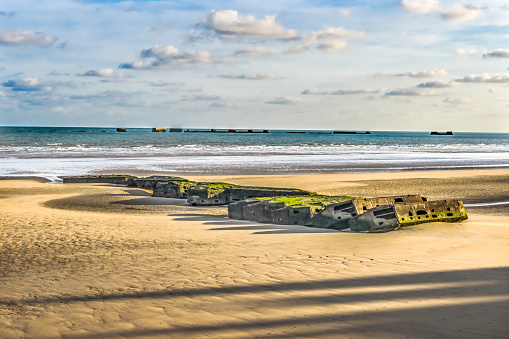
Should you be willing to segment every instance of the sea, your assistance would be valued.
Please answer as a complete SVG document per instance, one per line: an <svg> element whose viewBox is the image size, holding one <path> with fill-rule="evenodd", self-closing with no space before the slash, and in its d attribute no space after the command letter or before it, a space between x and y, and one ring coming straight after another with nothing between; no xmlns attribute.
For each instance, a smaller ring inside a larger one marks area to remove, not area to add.
<svg viewBox="0 0 509 339"><path fill-rule="evenodd" d="M127 128L127 132L117 132L116 128L54 127L0 127L0 176L40 176L55 180L62 176L105 173L163 173L179 175L198 175L344 173L474 169L494 169L509 168L509 133L455 133L451 135L432 135L428 132L372 131L368 134L335 134L327 130L302 130L298 131L268 130L267 134L255 129L253 134L241 129L234 132L191 129L187 132L154 132L149 128Z"/></svg>

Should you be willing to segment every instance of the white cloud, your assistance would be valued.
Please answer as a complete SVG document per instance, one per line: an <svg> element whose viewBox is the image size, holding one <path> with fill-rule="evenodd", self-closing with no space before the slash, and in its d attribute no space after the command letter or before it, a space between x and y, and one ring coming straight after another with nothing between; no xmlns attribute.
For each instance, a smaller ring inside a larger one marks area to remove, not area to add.
<svg viewBox="0 0 509 339"><path fill-rule="evenodd" d="M430 90L424 90L420 88L408 88L406 89L396 89L385 93L385 96L431 96L435 95L435 93L432 89Z"/></svg>
<svg viewBox="0 0 509 339"><path fill-rule="evenodd" d="M472 4L459 4L457 3L447 10L441 13L441 15L444 20L455 21L468 21L473 20L483 15L486 9Z"/></svg>
<svg viewBox="0 0 509 339"><path fill-rule="evenodd" d="M304 43L286 49L283 53L286 54L296 54L315 48L328 52L336 52L344 49L347 45L345 42L337 40L356 39L364 39L365 35L364 32L352 30L347 30L342 27L330 27L322 30L303 35ZM325 40L327 41L322 43L319 42Z"/></svg>
<svg viewBox="0 0 509 339"><path fill-rule="evenodd" d="M341 16L345 17L345 18L350 16L351 15L351 11L347 8L338 8L337 11Z"/></svg>
<svg viewBox="0 0 509 339"><path fill-rule="evenodd" d="M276 75L272 73L243 73L245 74L239 73L225 73L218 76L218 77L230 79L238 79L259 80L266 80L268 79L273 80L280 79L284 79L284 77L281 77Z"/></svg>
<svg viewBox="0 0 509 339"><path fill-rule="evenodd" d="M198 95L193 95L191 96L187 95L183 96L181 100L188 101L218 101L223 100L226 98L224 96L220 95L214 95L200 94Z"/></svg>
<svg viewBox="0 0 509 339"><path fill-rule="evenodd" d="M265 104L269 104L288 105L293 105L302 103L304 101L300 98L296 97L278 97L273 100L265 102L267 103Z"/></svg>
<svg viewBox="0 0 509 339"><path fill-rule="evenodd" d="M449 81L448 82L442 81L434 81L430 82L427 82L417 85L417 87L422 88L446 88L453 87L457 85L455 82Z"/></svg>
<svg viewBox="0 0 509 339"><path fill-rule="evenodd" d="M26 78L21 80L9 80L0 84L4 87L10 88L14 91L21 91L25 92L25 91L29 92L34 91L51 91L52 87L43 84L36 78Z"/></svg>
<svg viewBox="0 0 509 339"><path fill-rule="evenodd" d="M435 69L437 70L421 71L417 71L419 72L413 71L407 72L407 76L415 78L435 77L437 77L444 76L448 74L445 70L441 69Z"/></svg>
<svg viewBox="0 0 509 339"><path fill-rule="evenodd" d="M472 104L472 99L468 98L446 98L442 101L445 103L450 104L455 106L460 105Z"/></svg>
<svg viewBox="0 0 509 339"><path fill-rule="evenodd" d="M410 71L402 73L380 72L374 74L371 76L378 77L402 77L406 76L414 78L418 78L437 77L444 76L448 74L445 70L441 69L434 69L436 70L416 71Z"/></svg>
<svg viewBox="0 0 509 339"><path fill-rule="evenodd" d="M381 93L384 91L381 89L360 89L348 90L350 89L345 90L341 89L339 90L329 91L314 89L307 89L302 92L302 94L309 95L349 95L368 94L372 94Z"/></svg>
<svg viewBox="0 0 509 339"><path fill-rule="evenodd" d="M243 49L237 50L234 52L234 56L246 56L251 57L262 56L266 56L270 54L269 50L267 48L260 46L256 46L254 47L250 47Z"/></svg>
<svg viewBox="0 0 509 339"><path fill-rule="evenodd" d="M475 83L509 83L509 74L500 74L490 75L486 73L482 73L484 74L476 75L467 75L464 77L460 79L459 79L454 80L458 82Z"/></svg>
<svg viewBox="0 0 509 339"><path fill-rule="evenodd" d="M505 4L501 6L500 9L503 11L509 11L509 4Z"/></svg>
<svg viewBox="0 0 509 339"><path fill-rule="evenodd" d="M206 19L204 26L205 28L214 32L222 37L231 38L247 36L247 37L264 38L274 38L289 39L297 37L297 32L293 30L284 28L275 20L276 16L267 16L263 19L258 20L253 16L242 16L235 10L225 10L217 11L213 10Z"/></svg>
<svg viewBox="0 0 509 339"><path fill-rule="evenodd" d="M400 2L400 6L404 8L404 9L408 11L413 12L420 14L427 14L439 9L439 2L436 0L403 0Z"/></svg>
<svg viewBox="0 0 509 339"><path fill-rule="evenodd" d="M292 46L287 49L282 53L286 54L296 54L304 52L310 49L313 45L314 44L310 42L306 42L295 46Z"/></svg>
<svg viewBox="0 0 509 339"><path fill-rule="evenodd" d="M157 60L151 61L140 61L132 63L125 63L120 65L119 68L128 69L154 69L176 67L182 67L197 64L209 64L214 62L209 51L179 51L174 45L163 46L155 45L154 47L141 51L141 58L154 58Z"/></svg>
<svg viewBox="0 0 509 339"><path fill-rule="evenodd" d="M333 53L344 49L347 45L345 42L341 41L333 41L329 42L326 42L318 45L317 48L329 53Z"/></svg>
<svg viewBox="0 0 509 339"><path fill-rule="evenodd" d="M33 31L18 31L7 29L3 29L5 30L0 30L0 45L18 45L41 46L39 47L52 45L57 39L56 37Z"/></svg>
<svg viewBox="0 0 509 339"><path fill-rule="evenodd" d="M121 72L116 72L111 68L104 68L102 69L98 69L76 74L78 76L92 76L106 78L121 78L125 76L125 73Z"/></svg>
<svg viewBox="0 0 509 339"><path fill-rule="evenodd" d="M485 54L483 54L483 58L509 58L509 49L497 49L493 51Z"/></svg>
<svg viewBox="0 0 509 339"><path fill-rule="evenodd" d="M457 49L455 53L456 56L463 57L475 56L479 54L479 53L480 52L475 49Z"/></svg>
<svg viewBox="0 0 509 339"><path fill-rule="evenodd" d="M491 88L490 90L489 88L489 93L495 94L500 92L501 91L497 88Z"/></svg>
<svg viewBox="0 0 509 339"><path fill-rule="evenodd" d="M311 39L322 40L330 40L351 39L361 39L365 38L364 32L362 32L351 30L347 30L342 27L330 27L323 30L311 33L310 36Z"/></svg>

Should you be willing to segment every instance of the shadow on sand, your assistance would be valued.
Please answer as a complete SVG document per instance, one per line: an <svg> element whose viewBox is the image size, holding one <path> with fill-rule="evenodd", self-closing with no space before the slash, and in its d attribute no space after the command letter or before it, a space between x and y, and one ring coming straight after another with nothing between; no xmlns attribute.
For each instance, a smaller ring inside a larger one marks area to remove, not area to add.
<svg viewBox="0 0 509 339"><path fill-rule="evenodd" d="M140 328L128 330L81 334L71 334L62 336L69 339L102 338L114 336L139 337L156 336L180 337L207 336L217 337L230 331L243 331L249 338L249 333L254 331L259 338L331 336L335 337L369 335L377 337L377 332L383 327L382 337L417 337L421 338L438 337L463 338L504 338L507 333L509 309L509 267L385 275L358 278L317 280L312 281L238 285L175 290L171 289L143 292L134 292L12 300L0 300L1 305L64 304L79 302L160 299L171 305L173 299L184 297L191 303L202 297L223 297L245 295L252 297L243 302L246 309L264 309L263 317L246 320L239 319L201 324L199 319L195 325L167 325L162 328ZM303 310L314 307L328 307L331 312L305 315ZM369 308L370 303L379 301L390 302L398 307ZM288 311L287 316L270 317L271 309ZM288 294L306 292L303 296L293 296ZM354 291L359 288L373 288L367 291ZM221 312L221 307L216 305L216 311ZM299 312L292 311L298 307Z"/></svg>
<svg viewBox="0 0 509 339"><path fill-rule="evenodd" d="M225 225L230 227L214 227L209 230L244 231L255 231L254 234L287 234L291 233L295 234L302 233L336 233L339 231L298 225L282 225L259 223L249 221L230 219L228 217L224 216L201 214L172 214L171 217L177 217L173 220L182 221L197 221L206 225L217 226Z"/></svg>

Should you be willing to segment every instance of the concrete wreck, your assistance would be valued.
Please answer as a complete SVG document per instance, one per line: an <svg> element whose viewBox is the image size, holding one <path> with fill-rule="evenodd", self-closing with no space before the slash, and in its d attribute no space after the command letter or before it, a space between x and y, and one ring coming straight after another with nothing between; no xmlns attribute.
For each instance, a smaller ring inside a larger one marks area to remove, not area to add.
<svg viewBox="0 0 509 339"><path fill-rule="evenodd" d="M358 198L346 196L312 196L269 198L254 198L230 204L228 208L228 216L233 219L248 220L266 223L294 225L299 225L340 230L349 229L355 232L372 232L429 222L458 222L468 218L461 201L455 200L449 200L429 201L427 197L419 195L398 196L369 198Z"/></svg>
<svg viewBox="0 0 509 339"><path fill-rule="evenodd" d="M72 176L62 177L64 183L106 183L124 185L130 180L137 177L126 175L119 175L114 174L110 175L92 175L76 176Z"/></svg>
<svg viewBox="0 0 509 339"><path fill-rule="evenodd" d="M157 182L153 190L153 197L161 197L181 199L187 199L188 190L193 187L194 187L199 183L181 178L172 180Z"/></svg>
<svg viewBox="0 0 509 339"><path fill-rule="evenodd" d="M384 205L373 208L358 216L349 220L350 229L355 232L365 232L380 231L429 222L458 222L468 219L467 215L462 202L458 200L438 200L436 201L431 201L407 203L397 203L390 205Z"/></svg>
<svg viewBox="0 0 509 339"><path fill-rule="evenodd" d="M187 202L193 205L223 205L247 199L258 197L296 196L301 195L309 195L310 192L298 189L277 188L269 187L260 187L242 186L225 183L198 183L196 186L189 188L187 195Z"/></svg>
<svg viewBox="0 0 509 339"><path fill-rule="evenodd" d="M148 176L150 177L137 178L139 177L134 177L126 182L126 186L129 187L135 187L142 188L153 189L156 187L157 183L164 182L176 181L181 180L188 180L180 177L168 176Z"/></svg>

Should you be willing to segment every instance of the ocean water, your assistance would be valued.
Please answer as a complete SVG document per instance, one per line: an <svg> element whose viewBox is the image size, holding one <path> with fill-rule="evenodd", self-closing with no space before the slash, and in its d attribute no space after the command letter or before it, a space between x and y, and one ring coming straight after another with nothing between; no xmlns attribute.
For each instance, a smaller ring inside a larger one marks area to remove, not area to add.
<svg viewBox="0 0 509 339"><path fill-rule="evenodd" d="M267 133L155 133L146 128L129 128L127 133L120 133L112 128L0 127L0 176L13 176L34 175L52 178L63 175L102 173L122 173L128 171L164 172L184 175L221 174L281 174L326 173L469 169L509 168L509 133L456 133L452 136L431 136L429 132L400 132L372 131L368 135L333 134L329 131L303 131L306 133L293 133L271 130Z"/></svg>

